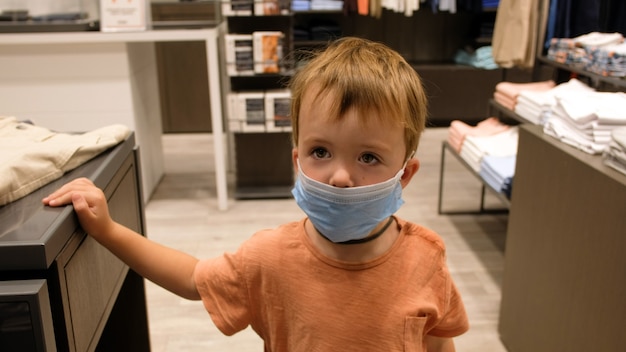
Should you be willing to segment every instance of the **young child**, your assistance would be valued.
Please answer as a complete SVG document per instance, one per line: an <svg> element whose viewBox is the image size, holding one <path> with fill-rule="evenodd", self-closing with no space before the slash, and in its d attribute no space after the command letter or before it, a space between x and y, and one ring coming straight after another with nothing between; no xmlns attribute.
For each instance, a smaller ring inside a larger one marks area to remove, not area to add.
<svg viewBox="0 0 626 352"><path fill-rule="evenodd" d="M270 230L260 231L243 243L237 252L202 260L160 245L120 225L110 218L104 194L87 179L74 180L44 199L44 205L59 206L72 203L83 227L88 233L142 276L186 299L202 300L214 323L224 334L231 335L250 325L264 341L267 351L455 351L452 338L465 332L469 326L462 300L447 268L444 243L433 231L393 216L402 204L401 192L418 170L419 162L414 156L426 120L426 99L419 77L398 53L381 44L358 38L344 38L334 42L299 71L292 80L293 163L297 176L292 195L308 217Z"/></svg>

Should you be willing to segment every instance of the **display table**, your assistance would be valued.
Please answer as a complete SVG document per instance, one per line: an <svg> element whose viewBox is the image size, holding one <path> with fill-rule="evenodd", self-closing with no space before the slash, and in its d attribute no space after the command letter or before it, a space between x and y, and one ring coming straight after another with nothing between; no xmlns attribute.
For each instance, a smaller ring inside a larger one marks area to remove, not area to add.
<svg viewBox="0 0 626 352"><path fill-rule="evenodd" d="M0 208L0 319L0 351L92 351L97 348L107 351L150 351L144 284L143 279L83 231L71 206L53 207L44 206L40 200L68 181L80 177L87 177L103 190L107 198L111 216L120 223L142 234L145 230L143 206L134 133L124 142L68 173L63 177L14 202Z"/></svg>
<svg viewBox="0 0 626 352"><path fill-rule="evenodd" d="M626 345L626 336L623 332L626 314L626 257L623 252L626 247L626 176L605 165L600 156L587 154L543 133L541 126L520 125L519 143L507 234L499 329L502 341L510 352L597 351L622 351Z"/></svg>
<svg viewBox="0 0 626 352"><path fill-rule="evenodd" d="M31 120L38 125L64 132L85 131L115 123L125 124L136 132L137 143L141 146L141 172L145 195L144 201L148 200L163 174L163 155L161 139L162 129L154 42L200 41L205 43L206 50L210 105L211 109L218 209L227 209L226 167L226 151L223 132L221 90L221 77L218 54L218 34L221 27L217 26L213 28L164 30L118 33L88 32L32 33L0 34L0 98L1 114Z"/></svg>

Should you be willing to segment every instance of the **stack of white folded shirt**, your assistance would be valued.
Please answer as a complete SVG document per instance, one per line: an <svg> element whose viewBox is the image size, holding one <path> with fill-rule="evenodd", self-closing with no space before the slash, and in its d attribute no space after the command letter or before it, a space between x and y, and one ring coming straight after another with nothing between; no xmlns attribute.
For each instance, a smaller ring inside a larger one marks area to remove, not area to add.
<svg viewBox="0 0 626 352"><path fill-rule="evenodd" d="M615 129L626 125L626 94L619 92L592 92L590 93L575 93L559 94L555 96L557 103L552 109L552 113L544 127L544 132L564 142L590 154L601 154L611 141L611 131Z"/></svg>
<svg viewBox="0 0 626 352"><path fill-rule="evenodd" d="M533 123L539 125L544 125L551 113L553 108L556 104L556 100L555 96L558 94L565 94L568 92L593 92L595 90L579 80L573 78L566 82L562 83L548 90L541 91L533 90L524 90L519 93L514 111L520 116Z"/></svg>
<svg viewBox="0 0 626 352"><path fill-rule="evenodd" d="M518 127L513 126L500 133L488 136L481 137L477 136L466 136L461 149L460 155L469 165L474 171L479 172L482 159L485 155L502 156L509 156L516 155L517 151L518 137Z"/></svg>
<svg viewBox="0 0 626 352"><path fill-rule="evenodd" d="M611 167L624 174L626 174L626 127L621 127L613 130L611 136L611 140L608 146L604 151L602 157L605 164Z"/></svg>

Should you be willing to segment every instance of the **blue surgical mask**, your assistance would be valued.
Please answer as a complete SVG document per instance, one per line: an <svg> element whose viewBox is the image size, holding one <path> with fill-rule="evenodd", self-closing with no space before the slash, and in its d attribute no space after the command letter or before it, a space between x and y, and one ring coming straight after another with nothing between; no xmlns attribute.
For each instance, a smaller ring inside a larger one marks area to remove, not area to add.
<svg viewBox="0 0 626 352"><path fill-rule="evenodd" d="M404 167L393 177L386 181L379 183L365 186L342 188L333 186L311 179L303 173L298 160L298 168L299 172L292 193L298 205L306 214L318 232L334 243L344 243L350 241L360 240L368 236L379 223L394 214L404 202L401 197L402 193L402 187L399 181L404 171Z"/></svg>

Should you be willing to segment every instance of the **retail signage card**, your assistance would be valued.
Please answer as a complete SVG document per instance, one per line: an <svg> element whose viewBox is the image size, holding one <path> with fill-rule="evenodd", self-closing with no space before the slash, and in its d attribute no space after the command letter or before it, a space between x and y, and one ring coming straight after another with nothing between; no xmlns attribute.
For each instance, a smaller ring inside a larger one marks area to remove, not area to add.
<svg viewBox="0 0 626 352"><path fill-rule="evenodd" d="M149 6L147 6L148 0L100 0L100 27L102 32L122 32L143 31L148 29L148 17Z"/></svg>

